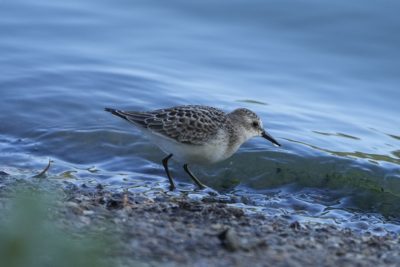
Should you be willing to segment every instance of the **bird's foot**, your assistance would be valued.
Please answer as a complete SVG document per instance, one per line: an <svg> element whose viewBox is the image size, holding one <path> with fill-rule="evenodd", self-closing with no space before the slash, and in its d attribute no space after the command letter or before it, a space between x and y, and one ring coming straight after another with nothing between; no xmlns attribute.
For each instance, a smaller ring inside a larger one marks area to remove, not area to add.
<svg viewBox="0 0 400 267"><path fill-rule="evenodd" d="M176 187L175 185L171 184L169 187L169 191L175 191Z"/></svg>
<svg viewBox="0 0 400 267"><path fill-rule="evenodd" d="M202 191L200 192L205 193L211 196L217 196L220 194L217 191L209 187L203 185L203 187L201 187L199 186L197 190Z"/></svg>

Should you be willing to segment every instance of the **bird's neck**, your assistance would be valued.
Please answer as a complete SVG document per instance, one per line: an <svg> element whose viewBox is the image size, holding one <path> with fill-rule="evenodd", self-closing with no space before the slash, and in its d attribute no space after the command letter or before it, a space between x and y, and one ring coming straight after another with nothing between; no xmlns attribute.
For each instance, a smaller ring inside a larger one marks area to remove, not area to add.
<svg viewBox="0 0 400 267"><path fill-rule="evenodd" d="M230 154L232 154L236 152L242 144L251 138L250 136L247 136L247 133L244 128L240 125L234 125L234 123L232 123L230 128L229 129L230 132L229 143L228 149Z"/></svg>

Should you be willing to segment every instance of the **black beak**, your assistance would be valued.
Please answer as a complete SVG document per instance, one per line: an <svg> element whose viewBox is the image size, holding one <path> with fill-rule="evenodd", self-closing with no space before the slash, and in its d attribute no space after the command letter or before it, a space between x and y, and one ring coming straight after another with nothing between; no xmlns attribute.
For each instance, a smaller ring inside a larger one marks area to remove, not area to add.
<svg viewBox="0 0 400 267"><path fill-rule="evenodd" d="M280 144L269 134L264 130L262 133L262 137L268 140L274 144L274 145L279 147L282 145Z"/></svg>

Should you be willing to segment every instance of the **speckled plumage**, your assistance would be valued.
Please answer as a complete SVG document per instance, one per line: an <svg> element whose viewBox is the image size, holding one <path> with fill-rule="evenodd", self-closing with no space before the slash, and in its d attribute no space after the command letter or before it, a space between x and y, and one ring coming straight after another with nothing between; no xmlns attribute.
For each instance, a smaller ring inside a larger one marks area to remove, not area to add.
<svg viewBox="0 0 400 267"><path fill-rule="evenodd" d="M229 123L225 113L218 109L205 106L178 106L176 107L156 110L148 112L122 111L115 111L119 115L128 121L147 129L175 140L181 143L196 145L201 145L208 141L216 135L219 128L225 127L225 123Z"/></svg>
<svg viewBox="0 0 400 267"><path fill-rule="evenodd" d="M212 107L196 105L185 105L145 112L133 111L124 111L107 108L105 110L130 122L136 125L150 137L165 153L170 154L164 159L163 163L172 187L174 187L173 181L169 174L167 163L172 156L180 162L185 163L184 168L199 186L203 186L187 169L187 163L205 164L217 162L226 159L236 152L240 145L252 137L258 136L262 136L277 145L279 145L263 128L260 118L252 111L244 108L240 108L228 113Z"/></svg>

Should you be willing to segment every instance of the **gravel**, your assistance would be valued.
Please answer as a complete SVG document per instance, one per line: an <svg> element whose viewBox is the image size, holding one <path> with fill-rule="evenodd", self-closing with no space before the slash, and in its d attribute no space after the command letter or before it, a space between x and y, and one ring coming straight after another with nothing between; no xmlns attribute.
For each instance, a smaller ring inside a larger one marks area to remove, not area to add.
<svg viewBox="0 0 400 267"><path fill-rule="evenodd" d="M313 223L301 223L280 217L267 216L259 213L248 213L243 209L233 206L227 197L208 193L207 197L192 197L186 192L172 194L160 191L153 192L151 195L126 191L116 192L102 185L88 186L64 185L61 190L59 184L49 186L56 187L57 198L49 212L53 222L63 229L73 229L76 236L94 232L100 234L109 240L109 245L104 252L104 259L113 261L115 266L276 266L398 266L400 262L400 240L398 235L375 236L368 233L360 233L345 229L339 229L332 225ZM13 193L9 186L2 186L0 193L1 202L11 198ZM8 206L3 204L2 209Z"/></svg>

